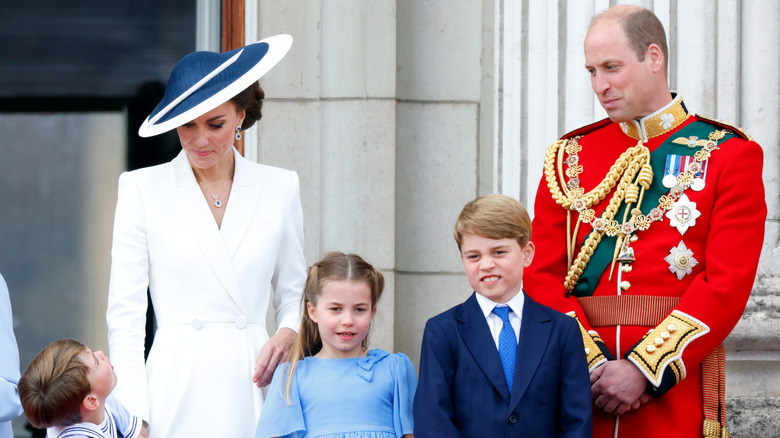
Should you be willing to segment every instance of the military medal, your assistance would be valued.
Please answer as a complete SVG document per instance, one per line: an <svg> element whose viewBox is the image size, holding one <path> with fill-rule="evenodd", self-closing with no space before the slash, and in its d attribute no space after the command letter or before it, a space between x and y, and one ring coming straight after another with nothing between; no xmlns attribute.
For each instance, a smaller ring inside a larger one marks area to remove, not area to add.
<svg viewBox="0 0 780 438"><path fill-rule="evenodd" d="M690 173L694 174L694 179L691 185L691 189L695 191L701 191L705 186L705 179L709 161L707 159L706 161L700 162L694 161L688 164L688 168Z"/></svg>
<svg viewBox="0 0 780 438"><path fill-rule="evenodd" d="M663 186L667 188L673 188L677 183L677 176L680 172L681 156L671 154L666 156L666 162L664 174L662 181Z"/></svg>
<svg viewBox="0 0 780 438"><path fill-rule="evenodd" d="M698 161L692 156L681 157L681 164L680 168L693 175L693 180L691 183L691 188L695 191L700 191L704 188L705 184L704 180L705 178L708 165L708 161L706 160L702 162Z"/></svg>
<svg viewBox="0 0 780 438"><path fill-rule="evenodd" d="M677 228L681 235L684 235L688 228L695 225L697 218L701 216L701 214L696 208L696 203L689 200L688 196L684 194L681 196L670 210L666 213L666 217L670 220L670 225Z"/></svg>
<svg viewBox="0 0 780 438"><path fill-rule="evenodd" d="M682 278L692 272L692 268L698 264L698 261L694 258L691 250L687 248L682 240L678 245L670 250L670 254L666 256L664 260L670 265L669 270L677 276L678 280L682 280Z"/></svg>
<svg viewBox="0 0 780 438"><path fill-rule="evenodd" d="M693 156L684 156L671 154L667 155L664 176L662 180L663 187L671 188L678 184L678 176L683 172L687 172L693 175L693 180L689 187L695 191L701 191L705 186L705 180L707 168L707 161L700 162Z"/></svg>
<svg viewBox="0 0 780 438"><path fill-rule="evenodd" d="M672 142L677 144L684 145L690 148L699 147L703 147L693 157L670 155L667 156L665 175L676 175L684 171L693 175L694 177L690 184L690 188L695 191L700 191L704 189L709 154L714 150L718 148L717 143L725 134L725 132L717 131L708 135L708 139L703 139L693 136L687 138L683 137L676 138ZM663 183L666 188L670 188L675 185L675 181L669 178L664 177ZM704 155L696 159L700 154Z"/></svg>

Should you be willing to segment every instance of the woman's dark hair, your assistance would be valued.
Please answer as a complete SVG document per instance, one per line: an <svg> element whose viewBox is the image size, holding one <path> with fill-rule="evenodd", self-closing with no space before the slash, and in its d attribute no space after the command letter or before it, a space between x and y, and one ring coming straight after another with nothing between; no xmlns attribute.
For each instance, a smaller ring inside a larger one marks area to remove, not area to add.
<svg viewBox="0 0 780 438"><path fill-rule="evenodd" d="M262 116L261 112L264 96L264 92L257 81L234 97L230 100L235 104L237 111L245 110L246 114L243 122L241 128L245 130L253 126L256 122L260 120Z"/></svg>

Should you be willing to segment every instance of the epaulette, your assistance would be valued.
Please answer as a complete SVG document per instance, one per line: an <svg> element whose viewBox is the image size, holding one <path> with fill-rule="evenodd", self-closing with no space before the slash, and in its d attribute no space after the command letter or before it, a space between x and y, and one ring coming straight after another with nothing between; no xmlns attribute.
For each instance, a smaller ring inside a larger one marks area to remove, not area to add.
<svg viewBox="0 0 780 438"><path fill-rule="evenodd" d="M608 125L613 122L608 118L606 118L591 124L581 127L570 132L562 136L561 139L567 139L587 134Z"/></svg>
<svg viewBox="0 0 780 438"><path fill-rule="evenodd" d="M738 136L748 141L754 141L753 138L742 129L736 126L717 120L698 114L695 114L696 117L715 125L732 131Z"/></svg>

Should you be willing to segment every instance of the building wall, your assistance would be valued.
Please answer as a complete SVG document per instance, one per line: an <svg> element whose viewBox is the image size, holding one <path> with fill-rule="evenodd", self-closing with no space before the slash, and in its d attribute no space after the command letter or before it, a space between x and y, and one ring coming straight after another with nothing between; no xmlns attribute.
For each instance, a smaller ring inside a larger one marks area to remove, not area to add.
<svg viewBox="0 0 780 438"><path fill-rule="evenodd" d="M301 0L281 2L269 0L257 2L257 34L252 40L279 33L290 33L295 38L291 52L261 83L267 95L257 140L258 160L262 162L296 170L299 174L304 215L305 253L309 266L327 251L355 252L385 272L386 284L373 333L373 344L393 351L394 339L393 329L395 294L396 76L396 2L389 0L354 1L350 2Z"/></svg>
<svg viewBox="0 0 780 438"><path fill-rule="evenodd" d="M513 195L532 208L546 146L567 131L606 116L591 92L581 47L590 17L617 2L605 0L521 0L422 0L286 1L257 0L250 3L256 25L249 32L256 38L286 31L296 37L291 53L262 81L268 99L258 135L246 146L260 161L297 170L301 178L307 260L310 264L327 250L355 251L383 269L389 281L379 312L373 345L408 354L416 364L425 320L465 299L470 293L450 230L463 204L481 194L497 191ZM769 213L765 243L755 289L741 322L728 340L727 387L733 436L748 436L780 430L780 422L772 416L780 402L780 288L778 238L780 234L778 94L780 86L780 4L774 0L649 0L632 2L653 9L665 25L670 45L670 83L693 112L738 124L765 147L764 176Z"/></svg>

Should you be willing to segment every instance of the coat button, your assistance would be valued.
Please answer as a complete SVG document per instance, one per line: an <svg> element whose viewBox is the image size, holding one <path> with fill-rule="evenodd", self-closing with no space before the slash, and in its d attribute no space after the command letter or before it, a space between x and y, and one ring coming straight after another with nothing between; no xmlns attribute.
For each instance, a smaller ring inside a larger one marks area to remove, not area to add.
<svg viewBox="0 0 780 438"><path fill-rule="evenodd" d="M197 319L193 319L191 323L192 328L195 330L199 330L203 328L203 323L201 320Z"/></svg>
<svg viewBox="0 0 780 438"><path fill-rule="evenodd" d="M247 321L246 317L242 316L239 317L235 319L235 326L239 329L244 329L247 325Z"/></svg>
<svg viewBox="0 0 780 438"><path fill-rule="evenodd" d="M518 416L515 414L513 414L509 416L508 421L510 424L514 424L518 422Z"/></svg>

